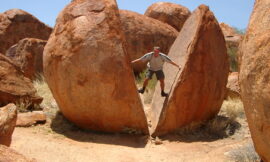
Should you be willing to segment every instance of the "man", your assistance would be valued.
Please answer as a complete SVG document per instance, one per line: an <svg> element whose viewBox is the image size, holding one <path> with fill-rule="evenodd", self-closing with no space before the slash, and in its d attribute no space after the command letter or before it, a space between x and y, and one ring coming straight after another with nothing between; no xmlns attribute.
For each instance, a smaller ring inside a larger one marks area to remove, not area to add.
<svg viewBox="0 0 270 162"><path fill-rule="evenodd" d="M142 88L138 90L138 92L143 94L148 83L148 81L152 79L152 75L155 74L157 78L160 82L161 92L161 96L163 97L167 97L168 95L168 94L164 92L165 83L164 82L164 78L165 78L162 68L163 70L163 66L164 62L167 62L175 66L180 69L179 65L178 65L174 62L167 56L164 54L160 52L160 48L155 46L153 52L148 53L143 56L140 58L133 61L131 62L134 63L141 61L144 62L148 62L147 67L148 65L148 70L146 75L146 79L144 81L143 86Z"/></svg>

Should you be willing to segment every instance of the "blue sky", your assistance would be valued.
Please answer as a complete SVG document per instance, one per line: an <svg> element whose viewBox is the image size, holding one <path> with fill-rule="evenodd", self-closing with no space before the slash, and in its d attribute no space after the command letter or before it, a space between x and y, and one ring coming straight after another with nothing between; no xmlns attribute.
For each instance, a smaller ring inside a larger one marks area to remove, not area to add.
<svg viewBox="0 0 270 162"><path fill-rule="evenodd" d="M201 4L205 4L209 6L212 11L213 11L219 22L224 22L234 27L241 29L247 28L249 18L253 8L254 0L166 0L169 2L180 4L188 8L192 11L197 8ZM0 12L3 12L9 9L15 8L19 8L24 10L32 14L48 25L53 26L55 22L56 18L59 13L71 0L2 0L0 7ZM117 0L118 5L120 9L125 9L138 12L142 14L144 13L148 6L149 6L153 3L161 1L159 0Z"/></svg>

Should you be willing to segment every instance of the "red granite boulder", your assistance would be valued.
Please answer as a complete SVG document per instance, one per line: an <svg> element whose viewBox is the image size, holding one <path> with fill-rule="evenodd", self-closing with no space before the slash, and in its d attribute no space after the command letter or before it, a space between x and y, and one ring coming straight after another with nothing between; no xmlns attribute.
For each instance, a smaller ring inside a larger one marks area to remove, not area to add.
<svg viewBox="0 0 270 162"><path fill-rule="evenodd" d="M175 40L178 35L178 33L174 28L169 25L143 15L131 11L121 10L120 15L122 24L122 28L126 37L127 47L126 49L129 56L130 60L134 60L142 56L147 53L152 51L154 46L159 46L163 53L167 54L171 46ZM139 72L143 71L146 67L146 63L137 63L133 65L134 72Z"/></svg>
<svg viewBox="0 0 270 162"><path fill-rule="evenodd" d="M7 51L11 46L15 44L19 41L24 38L36 38L44 40L48 39L51 33L52 29L40 21L35 17L28 13L22 10L18 9L12 9L0 14L0 53L6 53L6 49Z"/></svg>
<svg viewBox="0 0 270 162"><path fill-rule="evenodd" d="M16 125L17 115L17 109L15 105L14 104L10 104L0 108L0 144L8 146L10 146L13 132Z"/></svg>
<svg viewBox="0 0 270 162"><path fill-rule="evenodd" d="M43 51L47 41L33 38L26 38L22 40L21 40L10 48L8 50L6 53L7 58L8 57L21 68L22 71L24 72L25 76L33 80L39 75L43 73Z"/></svg>
<svg viewBox="0 0 270 162"><path fill-rule="evenodd" d="M44 71L45 77L56 101L65 117L79 126L84 128L101 131L110 132L121 132L129 129L133 129L143 133L148 134L148 127L142 104L137 91L131 66L125 50L125 42L121 27L118 8L114 0L74 0L62 11L58 17L54 31L49 39L44 51Z"/></svg>
<svg viewBox="0 0 270 162"><path fill-rule="evenodd" d="M182 67L180 70L169 64L165 64L164 68L165 78L165 91L170 93L167 98L162 98L160 94L160 88L157 84L152 103L152 120L153 126L152 128L153 136L162 135L176 130L193 122L199 122L213 118L220 110L226 91L226 85L229 71L229 67L225 41L221 30L215 17L206 5L201 5L191 15L186 22L171 49L168 56Z"/></svg>
<svg viewBox="0 0 270 162"><path fill-rule="evenodd" d="M152 4L146 11L144 15L156 19L160 21L168 24L175 28L177 31L181 31L182 28L185 22L190 15L191 13L188 8L185 7L181 5L167 2L159 2Z"/></svg>
<svg viewBox="0 0 270 162"><path fill-rule="evenodd" d="M0 105L5 105L11 103L17 104L22 103L25 105L31 106L35 104L39 104L42 102L42 98L37 95L37 92L32 83L30 79L25 77L24 74L17 65L16 65L7 57L1 54L0 55Z"/></svg>
<svg viewBox="0 0 270 162"><path fill-rule="evenodd" d="M247 31L242 43L241 42L240 51L242 58L241 66L240 70L239 79L241 91L241 97L244 104L245 111L247 118L252 138L254 142L256 150L264 162L270 162L270 54L270 23L269 19L270 11L270 0L256 0L254 8L252 13Z"/></svg>
<svg viewBox="0 0 270 162"><path fill-rule="evenodd" d="M238 80L239 75L238 72L234 72L230 73L230 74L228 78L228 82L226 88L227 86L227 97L234 98L238 98L240 97L240 93L239 78Z"/></svg>

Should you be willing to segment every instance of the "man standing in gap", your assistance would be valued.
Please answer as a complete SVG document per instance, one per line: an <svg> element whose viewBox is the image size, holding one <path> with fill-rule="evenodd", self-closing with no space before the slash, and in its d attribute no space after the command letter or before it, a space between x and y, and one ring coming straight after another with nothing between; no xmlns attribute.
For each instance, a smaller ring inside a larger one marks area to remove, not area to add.
<svg viewBox="0 0 270 162"><path fill-rule="evenodd" d="M174 62L167 56L164 54L160 52L160 47L154 47L154 48L153 52L148 53L143 56L140 58L133 61L131 62L134 63L141 61L144 62L148 62L147 67L148 65L147 75L146 73L146 78L144 81L143 86L142 88L138 90L138 92L143 94L148 83L148 81L152 79L152 74L153 76L154 72L157 78L160 82L161 92L161 96L163 97L167 97L168 95L168 94L164 92L165 82L164 84L164 79L165 77L163 71L163 66L164 62L167 62L175 66L180 69L179 65L178 65Z"/></svg>

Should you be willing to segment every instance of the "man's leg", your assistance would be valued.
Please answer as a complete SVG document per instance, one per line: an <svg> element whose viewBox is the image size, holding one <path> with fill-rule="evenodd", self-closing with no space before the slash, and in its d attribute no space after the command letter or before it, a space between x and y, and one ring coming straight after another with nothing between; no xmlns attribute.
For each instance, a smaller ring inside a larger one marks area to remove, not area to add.
<svg viewBox="0 0 270 162"><path fill-rule="evenodd" d="M168 94L164 92L165 82L164 84L164 79L160 79L159 82L160 80L161 94L162 97L167 97L168 95Z"/></svg>
<svg viewBox="0 0 270 162"><path fill-rule="evenodd" d="M164 78L165 78L164 74L162 70L158 71L156 73L157 78L160 82L161 92L161 96L163 97L167 97L168 95L168 94L164 92L165 86Z"/></svg>
<svg viewBox="0 0 270 162"><path fill-rule="evenodd" d="M143 87L142 88L138 90L138 92L143 94L147 85L148 85L148 81L151 80L153 73L153 71L149 70L148 70L146 75L146 79L144 80Z"/></svg>
<svg viewBox="0 0 270 162"><path fill-rule="evenodd" d="M164 84L164 79L161 79L159 80L160 82L161 91L164 91L165 83Z"/></svg>
<svg viewBox="0 0 270 162"><path fill-rule="evenodd" d="M142 88L138 90L138 92L143 94L147 85L148 85L148 81L151 79L147 78L144 80L143 87Z"/></svg>

